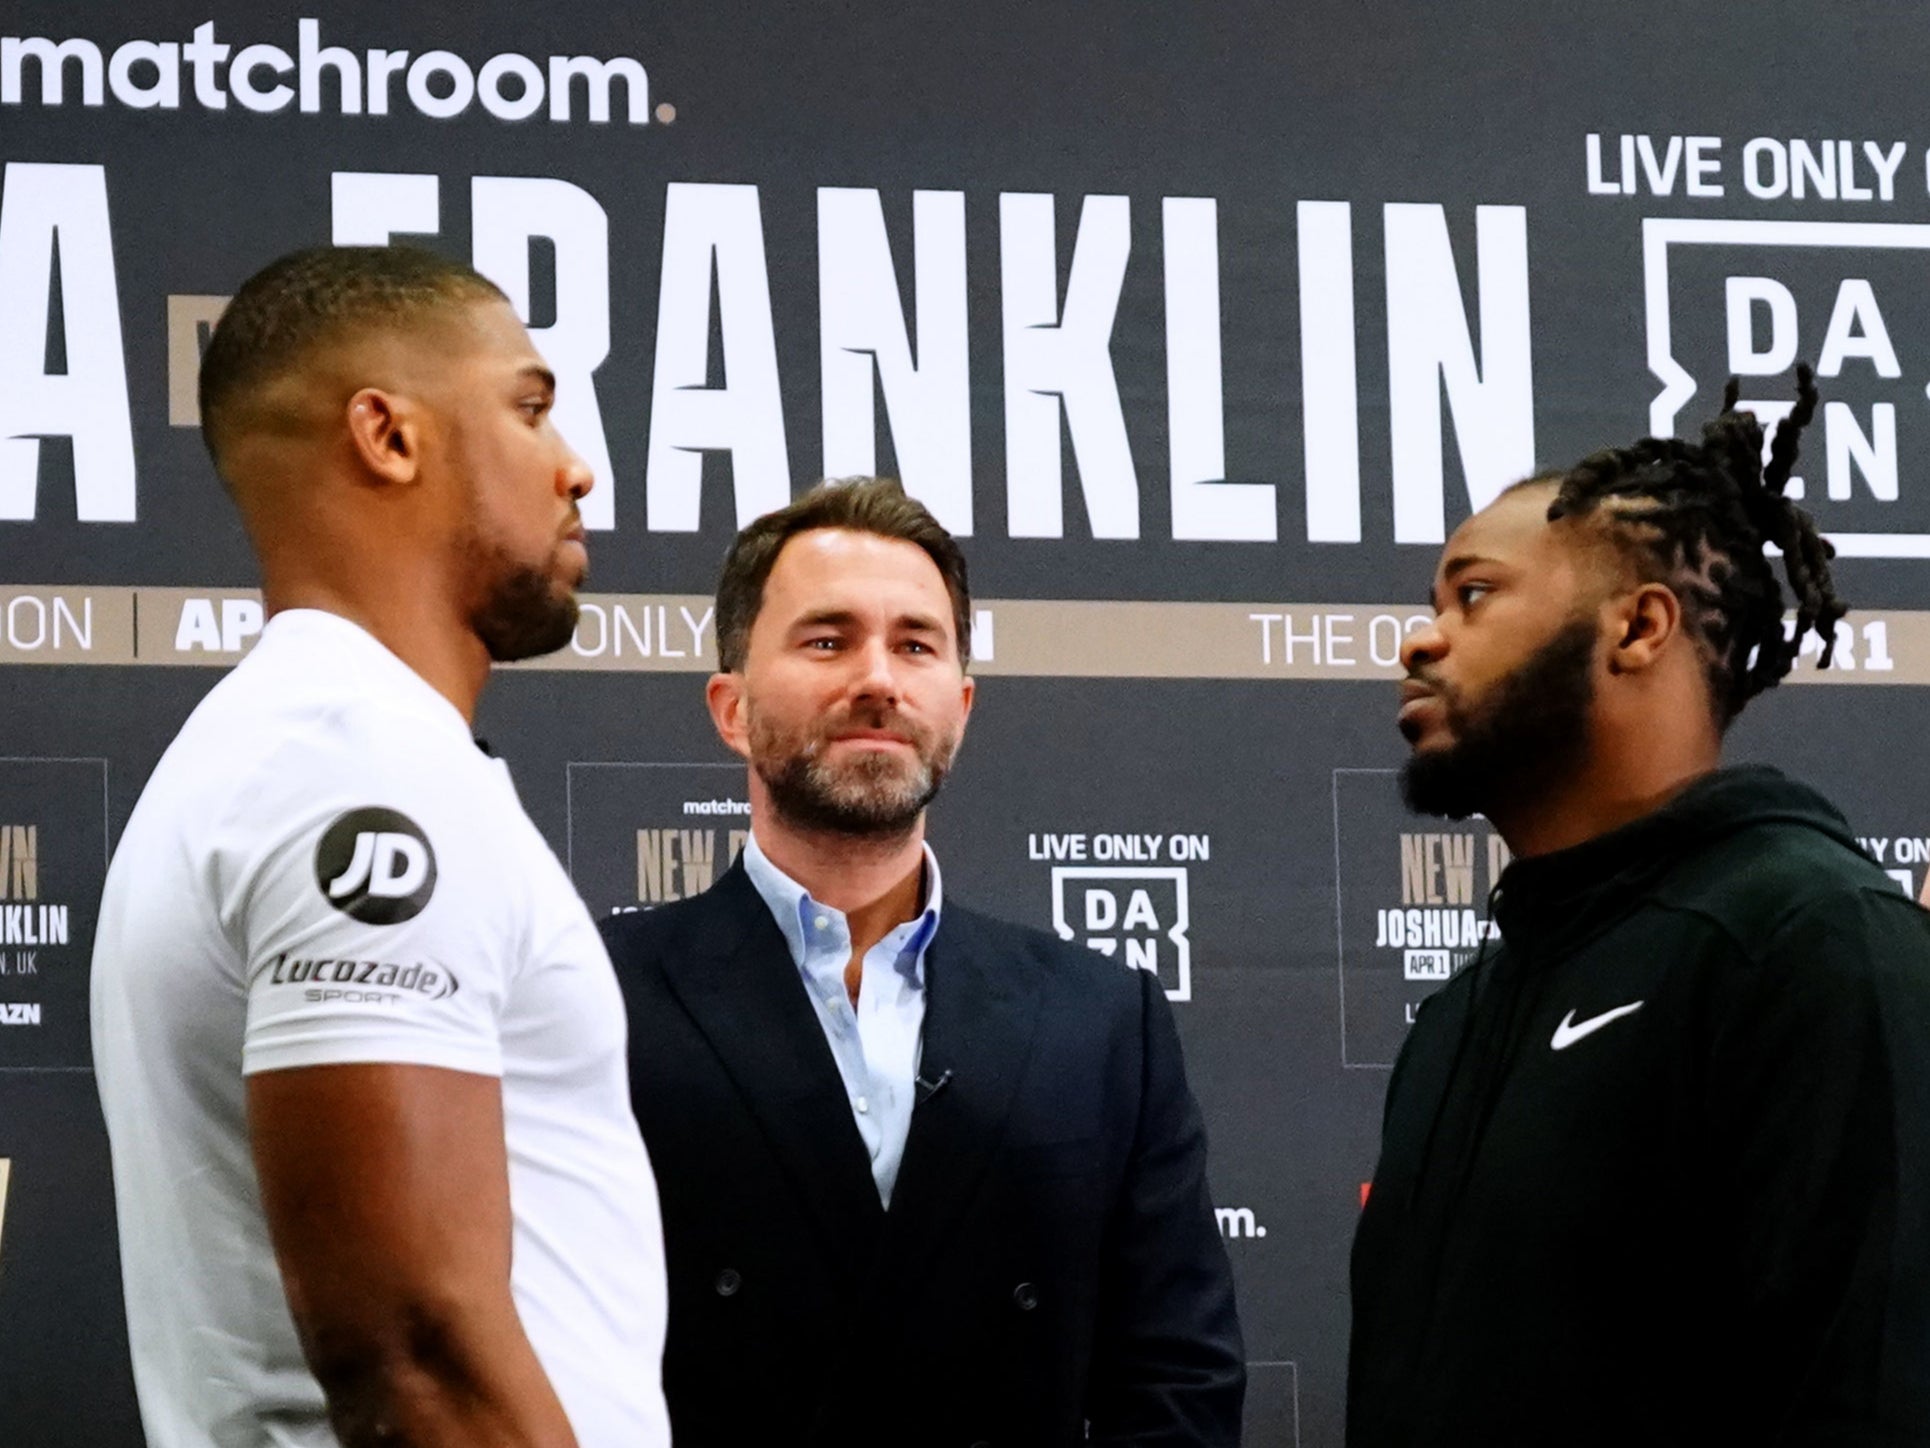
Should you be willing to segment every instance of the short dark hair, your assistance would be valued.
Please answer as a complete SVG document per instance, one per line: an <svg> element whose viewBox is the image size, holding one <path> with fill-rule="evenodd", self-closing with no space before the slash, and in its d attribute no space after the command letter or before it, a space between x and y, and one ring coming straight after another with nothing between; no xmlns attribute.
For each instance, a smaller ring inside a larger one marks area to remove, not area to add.
<svg viewBox="0 0 1930 1448"><path fill-rule="evenodd" d="M846 529L914 543L928 554L944 580L951 602L960 663L970 663L971 601L965 557L954 539L922 503L908 495L896 478L854 477L822 481L785 507L758 518L738 533L726 556L716 593L715 624L720 668L733 672L742 669L752 626L762 607L765 584L784 546L798 534L821 529Z"/></svg>
<svg viewBox="0 0 1930 1448"><path fill-rule="evenodd" d="M506 299L500 289L470 266L418 247L328 246L301 250L276 259L243 283L219 318L199 369L199 401L204 441L218 464L232 417L254 391L294 370L321 346L357 332L409 328L478 301Z"/></svg>
<svg viewBox="0 0 1930 1448"><path fill-rule="evenodd" d="M1835 551L1808 514L1785 496L1801 433L1819 401L1810 367L1798 364L1796 406L1775 428L1767 467L1763 461L1763 429L1752 413L1738 410L1739 381L1730 378L1719 415L1704 426L1701 443L1653 438L1593 454L1565 472L1540 475L1518 486L1552 482L1559 488L1546 517L1595 521L1641 580L1669 586L1681 602L1686 625L1703 651L1717 722L1725 729L1751 699L1789 674L1806 634L1814 632L1821 643L1821 667L1832 659L1836 625L1848 610L1835 591L1829 562ZM1771 543L1780 551L1796 608L1795 627L1784 631L1784 595L1764 550Z"/></svg>

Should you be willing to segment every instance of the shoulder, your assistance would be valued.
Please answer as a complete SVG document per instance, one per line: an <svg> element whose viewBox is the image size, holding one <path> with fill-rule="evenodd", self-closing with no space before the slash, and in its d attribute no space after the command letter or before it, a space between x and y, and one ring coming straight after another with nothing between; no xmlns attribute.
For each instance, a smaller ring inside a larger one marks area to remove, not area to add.
<svg viewBox="0 0 1930 1448"><path fill-rule="evenodd" d="M1156 978L1076 942L1066 940L1049 931L1006 921L947 899L938 934L946 949L967 951L1002 968L1021 968L1033 973L1050 992L1075 993L1091 1001L1111 1001L1124 1005L1139 1000Z"/></svg>
<svg viewBox="0 0 1930 1448"><path fill-rule="evenodd" d="M1754 959L1781 953L1789 940L1819 926L1855 934L1896 930L1930 941L1930 916L1867 856L1840 839L1796 822L1768 821L1734 833L1695 859L1658 889L1657 904L1702 917L1728 937L1744 956Z"/></svg>
<svg viewBox="0 0 1930 1448"><path fill-rule="evenodd" d="M701 942L714 942L722 931L735 927L743 930L769 911L739 864L729 870L705 891L689 899L607 915L595 922L614 964L622 971L648 968L671 952L688 949Z"/></svg>

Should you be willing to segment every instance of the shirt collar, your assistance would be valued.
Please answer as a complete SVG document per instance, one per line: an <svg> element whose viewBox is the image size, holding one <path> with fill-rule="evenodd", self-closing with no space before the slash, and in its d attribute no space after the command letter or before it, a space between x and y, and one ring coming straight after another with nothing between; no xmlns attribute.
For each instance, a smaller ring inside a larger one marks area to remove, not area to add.
<svg viewBox="0 0 1930 1448"><path fill-rule="evenodd" d="M746 839L741 856L747 875L770 910L800 971L805 968L808 952L807 920L826 915L836 922L838 936L848 950L849 928L843 913L814 900L806 889L778 868L761 849L753 829ZM942 911L942 878L935 855L928 842L923 845L924 906L919 916L896 927L886 938L901 936L900 961L908 963L910 979L922 988L923 956L937 930Z"/></svg>
<svg viewBox="0 0 1930 1448"><path fill-rule="evenodd" d="M267 621L256 647L272 642L277 649L286 647L306 657L311 671L321 657L332 657L343 671L353 674L361 692L381 691L392 704L407 705L427 722L470 745L476 743L469 723L448 698L358 623L338 614L315 608L293 608L280 611Z"/></svg>

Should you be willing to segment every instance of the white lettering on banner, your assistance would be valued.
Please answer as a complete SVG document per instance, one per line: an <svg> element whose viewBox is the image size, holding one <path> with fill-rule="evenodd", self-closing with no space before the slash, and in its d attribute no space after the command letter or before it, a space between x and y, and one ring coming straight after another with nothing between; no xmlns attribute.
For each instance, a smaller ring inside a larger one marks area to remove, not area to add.
<svg viewBox="0 0 1930 1448"><path fill-rule="evenodd" d="M1302 201L1297 207L1302 380L1302 409L1307 539L1311 542L1359 543L1361 539L1360 455L1352 246L1351 205L1343 202Z"/></svg>
<svg viewBox="0 0 1930 1448"><path fill-rule="evenodd" d="M1895 405L1890 403L1872 404L1872 433L1864 434L1849 403L1831 402L1824 405L1828 497L1833 501L1848 501L1852 495L1852 469L1861 472L1875 500L1894 503L1899 498L1899 473Z"/></svg>
<svg viewBox="0 0 1930 1448"><path fill-rule="evenodd" d="M295 61L285 50L267 43L246 46L237 53L229 70L229 87L244 108L259 113L273 113L286 107L295 97L295 90L283 82L263 88L255 83L257 70L266 69L277 75L285 75L295 68Z"/></svg>
<svg viewBox="0 0 1930 1448"><path fill-rule="evenodd" d="M1770 277L1732 276L1725 281L1728 363L1730 373L1748 376L1777 376L1787 371L1795 361L1798 342L1795 298L1786 286ZM1755 325L1758 305L1766 307L1770 338L1761 348L1756 345L1757 334Z"/></svg>
<svg viewBox="0 0 1930 1448"><path fill-rule="evenodd" d="M823 469L828 477L876 472L875 391L883 393L900 479L952 533L968 537L973 531L973 506L964 193L916 190L912 196L916 354L914 358L878 190L821 187L817 195Z"/></svg>
<svg viewBox="0 0 1930 1448"><path fill-rule="evenodd" d="M1008 528L1011 537L1063 538L1062 402L1093 538L1133 539L1140 536L1139 497L1110 350L1111 336L1130 246L1130 202L1123 196L1086 196L1062 306L1058 300L1055 197L1049 194L1009 193L1000 195L1001 257Z"/></svg>
<svg viewBox="0 0 1930 1448"><path fill-rule="evenodd" d="M232 47L214 40L214 26L212 22L205 22L195 28L192 40L183 47L183 56L193 69L195 97L198 103L207 109L226 110L227 99L214 68L227 60Z"/></svg>
<svg viewBox="0 0 1930 1448"><path fill-rule="evenodd" d="M438 50L421 54L410 64L406 77L406 90L412 104L423 114L439 119L454 118L466 110L474 97L476 78L467 63L452 52ZM447 93L439 95L431 84L432 77L443 77L447 83Z"/></svg>
<svg viewBox="0 0 1930 1448"><path fill-rule="evenodd" d="M587 118L591 124L608 124L612 113L611 100L615 81L624 82L628 122L633 125L649 124L649 81L644 67L632 58L622 57L604 61L588 56L551 56L549 62L550 119L558 123L571 121L575 81L582 81L587 103Z"/></svg>
<svg viewBox="0 0 1930 1448"><path fill-rule="evenodd" d="M104 58L101 45L84 38L0 37L0 104L20 104L27 98L25 63L38 67L40 104L51 107L66 104L69 67L77 67L82 105L102 106L108 93L120 104L137 109L180 109L182 59L192 68L194 101L208 110L226 110L229 90L249 112L274 113L297 101L300 114L324 111L325 76L330 78L338 115L364 114L388 116L394 77L401 74L409 103L422 115L443 120L463 114L477 99L489 114L508 123L527 120L546 108L551 122L572 122L579 93L589 124L609 124L620 82L628 125L650 125L650 85L647 71L636 58L553 55L539 59L515 53L497 54L477 67L451 51L436 50L412 57L410 52L373 47L363 52L324 44L318 19L298 19L296 55L279 45L255 42L238 49L217 40L214 22L197 24L188 43L134 39L121 44Z"/></svg>
<svg viewBox="0 0 1930 1448"><path fill-rule="evenodd" d="M59 650L70 646L86 652L93 649L94 614L92 597L83 598L79 615L67 599L61 597L43 598L27 592L9 598L0 619L4 619L4 641L10 649L23 653L33 653L45 648Z"/></svg>
<svg viewBox="0 0 1930 1448"><path fill-rule="evenodd" d="M331 175L331 239L334 245L386 245L396 234L433 235L440 231L439 180L434 174L337 172Z"/></svg>
<svg viewBox="0 0 1930 1448"><path fill-rule="evenodd" d="M1785 284L1765 276L1730 276L1725 283L1729 370L1742 375L1780 375L1793 364L1798 350L1798 311L1795 296ZM1872 405L1870 432L1865 433L1848 403L1833 401L1823 407L1829 496L1833 502L1852 498L1852 471L1860 471L1877 501L1894 502L1899 496L1895 404L1884 401ZM1817 358L1818 376L1839 377L1848 361L1866 361L1878 378L1900 378L1901 366L1870 282L1859 277L1842 280ZM1765 458L1773 426L1794 407L1787 399L1747 402L1765 429ZM1768 341L1758 347L1757 305L1767 307ZM1802 479L1791 479L1790 496L1803 497Z"/></svg>
<svg viewBox="0 0 1930 1448"><path fill-rule="evenodd" d="M1479 510L1511 482L1531 473L1535 460L1525 208L1492 206L1477 207L1476 222L1482 361L1477 365L1442 206L1400 203L1384 207L1390 416L1396 542L1437 544L1445 538L1441 391L1451 412L1471 509Z"/></svg>
<svg viewBox="0 0 1930 1448"><path fill-rule="evenodd" d="M1806 199L1891 202L1895 198L1895 178L1908 149L1901 140L1885 146L1868 141L1791 139L1755 137L1743 145L1741 172L1745 191L1757 200Z"/></svg>
<svg viewBox="0 0 1930 1448"><path fill-rule="evenodd" d="M1260 662L1264 665L1352 668L1370 662L1381 669L1397 665L1404 636L1432 622L1428 614L1419 611L1405 616L1382 612L1368 617L1365 630L1366 658L1357 652L1363 640L1358 616L1351 612L1320 612L1305 616L1289 612L1253 612L1246 617L1259 626Z"/></svg>
<svg viewBox="0 0 1930 1448"><path fill-rule="evenodd" d="M1681 409L1697 392L1696 377L1674 356L1671 260L1675 247L1755 248L1750 273L1724 279L1729 369L1752 376L1783 371L1805 347L1815 348L1818 377L1866 378L1872 383L1899 381L1903 366L1875 287L1866 276L1850 275L1838 281L1826 325L1820 326L1814 309L1805 321L1794 289L1764 272L1790 251L1838 250L1853 259L1859 272L1886 252L1930 251L1930 226L1881 222L1718 220L1652 217L1643 222L1645 305L1650 369L1663 386L1650 406L1650 432L1663 437L1675 433ZM1820 422L1829 501L1855 501L1859 474L1869 499L1886 507L1901 500L1899 413L1909 405L1886 399L1851 402L1836 397L1823 406ZM1787 163L1802 175L1805 194L1815 194L1833 176L1835 199L1856 199L1843 188L1848 144L1809 146L1792 142L1786 151ZM1841 557L1930 557L1930 533L1832 532L1827 535ZM1786 399L1742 401L1769 430L1793 405ZM1871 143L1862 152L1878 177L1892 176L1901 159ZM1794 499L1805 496L1804 480L1792 479L1788 492ZM1751 156L1769 156L1772 148L1752 142Z"/></svg>
<svg viewBox="0 0 1930 1448"><path fill-rule="evenodd" d="M788 502L791 489L759 198L756 186L672 182L667 189L646 480L647 525L654 531L693 532L699 528L703 452L730 452L738 527ZM713 273L718 301L725 385L707 387Z"/></svg>
<svg viewBox="0 0 1930 1448"><path fill-rule="evenodd" d="M601 205L587 191L566 181L543 178L476 177L472 182L472 249L475 268L500 286L525 322L531 317L530 242L540 236L554 243L555 318L551 326L530 328L532 343L558 376L553 422L563 438L586 460L596 484L580 504L585 528L607 531L615 527L614 476L593 376L610 354L608 219Z"/></svg>
<svg viewBox="0 0 1930 1448"><path fill-rule="evenodd" d="M1257 1222L1254 1210L1244 1207L1216 1207L1213 1212L1222 1238L1235 1240L1244 1239L1263 1239L1268 1235L1266 1226Z"/></svg>
<svg viewBox="0 0 1930 1448"><path fill-rule="evenodd" d="M79 67L82 104L97 107L104 104L104 65L100 47L86 40L72 39L58 43L42 38L0 37L0 104L21 104L23 97L23 72L25 60L33 59L39 70L41 104L56 107L66 102L65 82L70 61Z"/></svg>
<svg viewBox="0 0 1930 1448"><path fill-rule="evenodd" d="M215 599L191 598L184 600L175 633L174 648L176 652L240 653L259 635L264 624L264 609L257 597L231 597L219 600L218 611Z"/></svg>
<svg viewBox="0 0 1930 1448"><path fill-rule="evenodd" d="M1837 377L1847 359L1858 358L1870 360L1878 376L1894 379L1901 376L1901 367L1869 281L1851 277L1842 281L1817 359L1816 372L1819 377Z"/></svg>
<svg viewBox="0 0 1930 1448"><path fill-rule="evenodd" d="M1277 535L1277 489L1268 483L1233 483L1225 480L1220 281L1217 202L1209 198L1166 198L1162 205L1171 516L1172 537L1182 540L1276 541Z"/></svg>
<svg viewBox="0 0 1930 1448"><path fill-rule="evenodd" d="M117 100L133 109L178 109L180 102L179 75L179 45L173 42L161 43L134 41L123 45L114 52L108 67L108 86ZM154 79L146 84L136 79L134 70L139 65L154 72Z"/></svg>
<svg viewBox="0 0 1930 1448"><path fill-rule="evenodd" d="M76 517L85 522L130 522L136 518L136 469L104 167L92 165L7 162L0 197L0 520L30 520L35 517L41 438L63 436L72 439ZM46 371L50 324L50 297L57 241L65 372Z"/></svg>
<svg viewBox="0 0 1930 1448"><path fill-rule="evenodd" d="M714 619L714 610L709 608L694 616L686 606L676 608L683 629L674 635L677 642L688 641L688 649L674 646L670 609L664 605L631 607L615 602L607 604L585 601L580 605L579 620L569 647L579 657L695 658L704 655L706 638Z"/></svg>
<svg viewBox="0 0 1930 1448"><path fill-rule="evenodd" d="M1601 134L1589 132L1585 141L1587 190L1594 195L1636 195L1645 182L1647 193L1661 197L1675 194L1679 179L1685 196L1714 199L1725 194L1720 178L1722 141L1719 137L1670 135L1660 143L1647 134L1621 134L1617 139L1618 171L1612 177L1607 173Z"/></svg>
<svg viewBox="0 0 1930 1448"><path fill-rule="evenodd" d="M544 79L542 71L529 58L515 54L500 54L485 63L478 75L479 95L484 109L501 121L525 121L542 106L544 95ZM516 83L516 94L511 96L504 94L503 79L514 76Z"/></svg>
<svg viewBox="0 0 1930 1448"><path fill-rule="evenodd" d="M324 69L332 69L336 74L342 115L357 115L362 113L362 81L359 63L353 53L341 47L321 47L319 22L311 17L298 20L298 60L299 108L302 113L316 114L321 108L321 74ZM204 26L211 38L213 28Z"/></svg>

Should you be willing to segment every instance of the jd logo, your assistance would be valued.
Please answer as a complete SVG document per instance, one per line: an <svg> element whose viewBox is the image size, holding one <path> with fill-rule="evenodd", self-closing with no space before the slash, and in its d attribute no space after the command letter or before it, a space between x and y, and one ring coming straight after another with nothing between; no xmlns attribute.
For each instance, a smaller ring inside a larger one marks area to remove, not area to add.
<svg viewBox="0 0 1930 1448"><path fill-rule="evenodd" d="M411 920L428 905L437 877L434 853L423 831L399 811L369 806L343 814L324 832L314 860L317 882L325 897L338 909L364 923L386 925Z"/></svg>
<svg viewBox="0 0 1930 1448"><path fill-rule="evenodd" d="M1058 934L1065 940L1082 939L1089 948L1157 976L1171 1001L1191 1000L1188 879L1186 866L1144 868L1055 866L1053 870L1053 921Z"/></svg>

